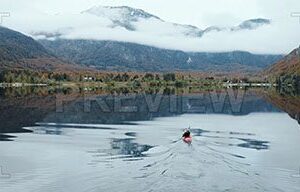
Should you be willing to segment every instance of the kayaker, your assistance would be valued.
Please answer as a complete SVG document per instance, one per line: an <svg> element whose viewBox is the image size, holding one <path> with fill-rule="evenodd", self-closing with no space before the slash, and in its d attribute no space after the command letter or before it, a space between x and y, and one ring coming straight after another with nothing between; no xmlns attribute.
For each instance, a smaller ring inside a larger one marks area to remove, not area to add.
<svg viewBox="0 0 300 192"><path fill-rule="evenodd" d="M190 131L187 129L186 128L182 136L184 138L190 137Z"/></svg>
<svg viewBox="0 0 300 192"><path fill-rule="evenodd" d="M191 144L192 140L191 134L189 130L190 129L185 129L185 130L182 136L182 140L186 143Z"/></svg>

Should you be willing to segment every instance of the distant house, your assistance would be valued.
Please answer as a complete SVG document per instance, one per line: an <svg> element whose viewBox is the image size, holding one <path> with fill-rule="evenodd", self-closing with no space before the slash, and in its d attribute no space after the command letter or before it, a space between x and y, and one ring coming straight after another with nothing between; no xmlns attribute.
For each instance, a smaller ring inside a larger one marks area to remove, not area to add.
<svg viewBox="0 0 300 192"><path fill-rule="evenodd" d="M82 79L85 81L93 81L94 79L95 78L88 76L86 76Z"/></svg>

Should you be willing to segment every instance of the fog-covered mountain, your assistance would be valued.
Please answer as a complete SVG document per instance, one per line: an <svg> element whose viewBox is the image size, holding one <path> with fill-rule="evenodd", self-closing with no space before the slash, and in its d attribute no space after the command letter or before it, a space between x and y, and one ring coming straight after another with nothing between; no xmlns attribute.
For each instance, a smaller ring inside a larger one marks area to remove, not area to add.
<svg viewBox="0 0 300 192"><path fill-rule="evenodd" d="M15 43L6 43L11 42L3 39L2 43L6 46L11 46L1 53L1 57L6 57L1 59L2 65L10 66L6 56L8 55L19 61L10 65L14 67L30 66L32 68L44 66L50 69L54 67L53 63L43 61L44 65L36 59L29 62L24 60L34 57L28 53L43 53L42 57L51 58L58 63L55 56L74 63L99 69L125 71L174 71L178 70L189 71L207 71L254 72L265 68L281 59L282 55L263 55L240 51L212 53L202 52L180 51L187 49L172 45L178 42L201 40L206 34L224 31L227 33L237 33L237 31L250 30L254 30L265 25L272 23L266 19L253 19L245 21L236 26L223 27L213 26L205 29L201 29L195 26L172 23L164 20L154 15L141 10L125 6L118 7L96 6L82 12L76 16L71 15L71 19L62 24L57 24L57 28L45 30L41 24L41 30L31 30L32 37L38 39L42 46L37 43L32 39L23 35L22 38L17 37L13 39L30 39L30 42L22 41ZM166 48L163 46L151 46L153 38L170 41ZM20 53L25 54L19 58L13 56ZM73 20L78 20L79 25L73 25ZM64 17L54 17L56 21ZM199 43L199 48L203 45ZM18 49L13 51L14 47ZM41 56L37 55L39 60ZM215 47L219 47L216 43ZM7 54L7 50L11 51Z"/></svg>
<svg viewBox="0 0 300 192"><path fill-rule="evenodd" d="M54 41L44 40L38 41L51 52L60 57L85 66L93 67L98 69L124 71L173 71L177 70L188 71L210 71L214 72L218 71L223 72L254 72L265 68L276 62L283 57L280 55L264 55L252 54L248 52L237 51L231 52L216 53L194 52L187 52L162 49L138 44L112 41L79 40L71 40L59 39Z"/></svg>
<svg viewBox="0 0 300 192"><path fill-rule="evenodd" d="M119 6L115 7L107 6L96 6L81 12L80 15L73 16L74 19L83 20L87 22L95 23L95 26L89 26L89 32L81 28L77 28L77 26L70 26L62 28L58 28L53 31L45 31L43 30L30 32L33 36L44 39L62 38L73 39L105 39L104 35L99 33L103 32L106 33L110 29L116 29L112 31L122 34L126 31L130 32L140 33L148 37L156 35L170 37L200 38L207 33L224 31L229 32L235 32L241 30L254 30L265 25L271 24L271 21L267 19L251 19L243 22L236 26L230 26L224 27L218 26L214 26L202 29L192 25L187 25L169 22L164 20L159 17L141 10L126 6ZM126 41L126 38L110 39L108 40L117 40ZM96 27L98 31L94 31Z"/></svg>
<svg viewBox="0 0 300 192"><path fill-rule="evenodd" d="M258 18L256 19L251 19L247 20L236 26L228 27L224 27L212 26L207 28L203 31L204 35L205 33L214 32L222 32L226 31L231 32L235 32L243 30L253 30L258 29L258 28L266 25L270 25L271 23L272 22L268 19Z"/></svg>
<svg viewBox="0 0 300 192"><path fill-rule="evenodd" d="M174 71L178 70L187 71L213 71L234 72L257 71L268 66L282 58L282 55L257 55L246 52L237 51L233 52L215 53L193 52L187 52L163 49L149 46L131 43L111 41L87 40L79 40L57 39L52 41L46 40L39 40L39 42L21 33L6 28L0 27L0 70L7 69L22 69L45 70L71 70L78 69L78 64L84 67L90 67L103 70L130 71Z"/></svg>
<svg viewBox="0 0 300 192"><path fill-rule="evenodd" d="M163 22L160 18L154 15L148 13L140 9L135 9L127 6L115 7L97 6L82 12L83 14L86 13L98 16L98 17L102 17L107 18L113 22L113 25L110 27L116 27L118 26L126 28L128 30L135 30L135 28L133 25L134 22L137 22L142 19L148 20L146 19L152 19Z"/></svg>
<svg viewBox="0 0 300 192"><path fill-rule="evenodd" d="M49 51L58 56L76 63L92 67L99 69L125 71L163 71L176 70L217 71L232 71L237 72L244 71L257 71L267 67L280 59L282 55L256 55L246 52L237 51L231 52L215 53L197 52L198 51L189 52L190 48L177 46L182 42L189 41L193 44L197 44L206 34L222 32L231 33L238 33L238 31L255 30L263 26L268 25L272 22L267 19L253 19L245 21L238 25L225 27L213 26L205 29L201 29L195 26L179 24L166 21L155 15L148 13L143 10L124 6L115 7L105 6L96 6L80 13L78 20L84 18L92 22L91 26L87 27L72 27L55 31L43 31L32 33ZM166 46L156 46L158 41L153 39L159 39L162 43L166 40L168 42ZM198 47L204 46L200 41ZM215 47L219 47L216 43Z"/></svg>
<svg viewBox="0 0 300 192"><path fill-rule="evenodd" d="M241 30L246 29L251 30L256 29L262 26L271 24L271 21L267 19L257 18L259 19L253 19L247 20L243 22L235 28L232 28L232 30Z"/></svg>
<svg viewBox="0 0 300 192"><path fill-rule="evenodd" d="M151 30L154 34L156 30L164 29L166 33L174 34L176 33L180 33L183 35L197 37L201 37L204 31L194 26L190 25L185 25L174 23L167 22L156 16L146 12L140 9L137 9L125 6L114 7L106 6L96 6L92 8L83 12L84 13L95 15L98 17L105 18L109 19L113 24L109 27L115 28L113 27L120 27L130 31L140 31L151 32Z"/></svg>

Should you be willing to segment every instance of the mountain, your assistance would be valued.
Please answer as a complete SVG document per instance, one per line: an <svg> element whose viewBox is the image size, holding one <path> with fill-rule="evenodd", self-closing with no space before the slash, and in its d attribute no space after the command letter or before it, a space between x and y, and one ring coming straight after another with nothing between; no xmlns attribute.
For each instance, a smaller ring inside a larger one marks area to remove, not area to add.
<svg viewBox="0 0 300 192"><path fill-rule="evenodd" d="M111 27L120 27L130 31L137 31L142 29L142 23L146 24L154 24L151 30L153 31L163 27L169 28L173 28L173 32L180 31L183 35L193 37L201 37L206 33L213 31L222 31L229 30L227 31L249 30L253 30L258 28L262 26L271 24L271 21L267 19L262 19L262 18L246 20L237 26L229 27L219 27L215 26L213 27L209 27L203 30L195 26L167 22L155 15L148 13L143 10L130 7L126 6L114 6L116 7L108 6L96 6L82 12L83 14L88 13L86 14L91 14L102 18L106 18L113 22L113 26L112 24Z"/></svg>
<svg viewBox="0 0 300 192"><path fill-rule="evenodd" d="M199 71L242 72L253 72L261 70L276 62L283 57L280 55L263 55L253 54L246 52L239 51L219 53L191 52L187 52L163 49L149 46L131 43L112 41L82 40L76 40L58 39L53 41L45 40L40 40L39 42L52 53L60 57L82 65L105 70L132 71L174 71L178 70L185 71Z"/></svg>
<svg viewBox="0 0 300 192"><path fill-rule="evenodd" d="M45 40L41 40L37 41L21 33L0 26L0 70L11 69L26 69L50 71L65 71L63 70L74 71L80 69L87 69L87 67L91 67L95 69L123 71L174 71L178 70L187 71L218 71L251 72L260 70L282 58L282 56L278 55L256 55L246 52L237 51L233 52L215 53L207 53L187 52L163 49L149 46L131 43L112 41L82 40L71 40L59 38L53 41ZM140 11L131 14L144 18L157 18ZM74 62L80 64L75 66Z"/></svg>
<svg viewBox="0 0 300 192"><path fill-rule="evenodd" d="M105 17L109 19L114 22L122 24L127 23L137 22L143 19L152 19L163 22L167 22L157 16L147 12L141 9L138 9L126 6L95 6L83 12L82 13L82 14L86 13L98 16L99 17ZM261 18L256 18L258 19L250 19L243 22L240 25L236 26L242 29L254 29L260 26L272 24L270 20ZM178 24L174 23L175 25L189 27L196 28L195 26Z"/></svg>
<svg viewBox="0 0 300 192"><path fill-rule="evenodd" d="M75 63L99 69L125 71L156 71L183 70L187 71L191 70L202 71L219 71L250 72L262 70L283 57L280 55L260 55L239 51L219 53L190 52L206 46L201 41L204 35L223 31L227 34L245 30L255 30L260 27L271 24L271 20L260 18L247 20L238 25L225 27L215 26L209 27L205 29L201 29L195 26L168 22L155 15L142 10L126 6L96 6L81 12L77 17L78 23L85 21L85 25L73 26L69 23L75 23L67 21L64 29L58 28L52 31L36 31L30 34L38 39L40 43L52 53L57 56Z"/></svg>
<svg viewBox="0 0 300 192"><path fill-rule="evenodd" d="M128 71L174 71L178 70L185 71L241 72L254 72L260 70L281 59L282 55L257 55L246 52L237 51L233 52L215 53L187 52L163 49L139 44L113 41L85 40L71 40L59 38L51 41L47 40L42 40L36 41L30 37L4 27L0 27L0 70L11 69L26 69L50 71L74 71L80 69L87 69L87 67L103 70ZM144 18L153 18L157 19L157 17L147 14L141 11L137 11L129 14Z"/></svg>
<svg viewBox="0 0 300 192"><path fill-rule="evenodd" d="M125 6L114 7L106 6L96 6L82 12L83 14L86 13L98 16L99 17L103 17L107 18L113 22L112 28L118 26L123 27L128 30L133 31L135 30L134 22L137 22L141 19L152 19L163 22L160 18L156 16L146 12L140 9L137 9Z"/></svg>
<svg viewBox="0 0 300 192"><path fill-rule="evenodd" d="M27 69L52 71L62 69L71 69L76 68L76 65L71 65L59 59L55 56L51 54L39 43L30 37L4 27L0 27L0 70L11 69Z"/></svg>
<svg viewBox="0 0 300 192"><path fill-rule="evenodd" d="M167 29L164 33L180 33L181 35L193 37L200 37L203 35L204 31L196 27L196 26L173 23L165 21L157 16L146 12L143 10L130 7L126 6L114 6L116 7L108 6L96 6L81 13L85 13L94 15L98 17L105 18L109 19L113 24L109 26L113 28L118 27L124 28L129 31L133 31L154 32L158 29Z"/></svg>
<svg viewBox="0 0 300 192"><path fill-rule="evenodd" d="M236 27L232 28L232 30L244 30L242 29L252 30L256 29L262 26L271 24L271 21L267 19L259 18L257 19L253 19L247 20L243 22L239 25Z"/></svg>
<svg viewBox="0 0 300 192"><path fill-rule="evenodd" d="M123 41L137 43L142 43L140 42L136 42L136 36L142 36L145 38L151 38L159 36L161 40L164 36L167 40L171 37L180 38L191 38L200 39L206 34L212 32L219 32L224 31L233 33L238 31L247 30L254 30L260 27L271 24L270 20L261 18L246 20L236 26L230 26L226 27L214 26L202 29L196 26L186 24L182 24L166 21L157 16L140 9L138 9L126 6L95 6L87 10L83 11L79 14L75 15L69 15L51 16L56 17L55 21L60 20L61 22L65 22L65 28L58 27L53 30L44 30L42 29L29 32L35 37L45 39L61 38L66 39L90 39ZM84 25L80 24L78 25L74 24L74 20L80 22L84 22ZM69 16L72 20L66 20ZM146 45L153 45L153 42L148 44ZM51 25L56 26L56 22ZM110 33L108 37L106 33ZM123 36L125 32L127 36Z"/></svg>
<svg viewBox="0 0 300 192"><path fill-rule="evenodd" d="M275 64L271 66L266 70L264 72L265 75L272 76L294 75L296 75L300 76L300 47L293 50L293 51L278 62Z"/></svg>
<svg viewBox="0 0 300 192"><path fill-rule="evenodd" d="M236 26L228 27L223 27L213 26L206 28L203 32L205 33L203 34L208 33L213 31L216 32L220 32L224 31L235 32L243 30L254 30L258 29L258 28L263 26L270 25L271 24L271 20L267 19L259 18L255 19L251 19L244 21L240 24Z"/></svg>
<svg viewBox="0 0 300 192"><path fill-rule="evenodd" d="M46 49L41 45L35 41L35 40L20 33L9 29L8 28L0 27L0 37L1 61L14 61L19 60L23 58L28 58L34 59L32 58L46 57L50 57L50 56Z"/></svg>

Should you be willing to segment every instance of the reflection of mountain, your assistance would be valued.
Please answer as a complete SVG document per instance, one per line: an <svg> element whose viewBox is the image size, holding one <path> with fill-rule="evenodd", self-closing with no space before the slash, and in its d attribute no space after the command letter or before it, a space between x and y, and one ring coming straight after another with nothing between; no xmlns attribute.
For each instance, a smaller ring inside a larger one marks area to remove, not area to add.
<svg viewBox="0 0 300 192"><path fill-rule="evenodd" d="M78 94L65 93L58 91L57 90L57 94L50 94L48 88L34 89L28 87L23 88L14 88L12 89L8 88L4 89L0 89L0 123L1 121L0 134L5 133L24 132L23 127L36 125L35 123L43 120L47 114L51 113L55 113L56 103L63 99L66 104L70 100L75 100Z"/></svg>
<svg viewBox="0 0 300 192"><path fill-rule="evenodd" d="M295 96L285 94L281 94L277 92L273 91L274 92L270 92L266 93L266 97L268 101L279 108L283 111L287 112L293 119L297 120L300 125L300 96L298 95L293 95Z"/></svg>
<svg viewBox="0 0 300 192"><path fill-rule="evenodd" d="M17 132L21 131L22 127L34 125L36 121L42 120L49 112L53 111L53 107L47 105L48 101L55 105L55 100L50 97L30 97L28 98L17 98L12 101L7 99L1 99L0 104L0 109L1 113L0 120L1 124L0 133ZM30 103L34 104L31 107Z"/></svg>
<svg viewBox="0 0 300 192"><path fill-rule="evenodd" d="M222 114L245 115L254 112L278 112L277 108L276 108L264 100L263 97L256 95L253 91L246 92L244 96L243 95L236 99L233 90L229 90L227 91L222 91L219 95L214 92L204 92L203 94L187 95L145 95L141 94L122 96L101 96L81 98L67 105L63 105L63 113L53 113L49 114L44 118L43 122L72 123L99 124L121 124L128 121L138 121L149 120L156 117L164 117L187 113L217 113Z"/></svg>
<svg viewBox="0 0 300 192"><path fill-rule="evenodd" d="M70 92L51 94L46 91L25 96L14 97L9 97L8 94L2 93L0 106L1 118L0 116L1 126L0 133L4 133L23 132L22 127L32 126L39 122L52 123L95 124L123 124L129 121L139 121L150 120L156 117L166 117L186 113L217 113L222 114L245 115L254 112L278 112L278 109L265 100L263 97L250 90L244 93L240 90L236 98L236 91L230 90L224 90L218 93L214 92L206 92L194 94L178 95L165 95L161 94L155 95L145 95L143 94L114 96L105 94L100 95L89 93L84 95L76 92Z"/></svg>
<svg viewBox="0 0 300 192"><path fill-rule="evenodd" d="M49 96L46 97L42 96L30 96L32 97L21 98L23 97L17 98L11 98L7 99L7 98L0 97L0 120L1 124L0 129L0 141L8 141L12 139L12 137L8 135L2 134L5 133L29 132L26 130L22 129L23 127L30 126L34 125L36 121L41 121L47 114L53 111L53 107L50 106L49 103L55 104L55 100Z"/></svg>

